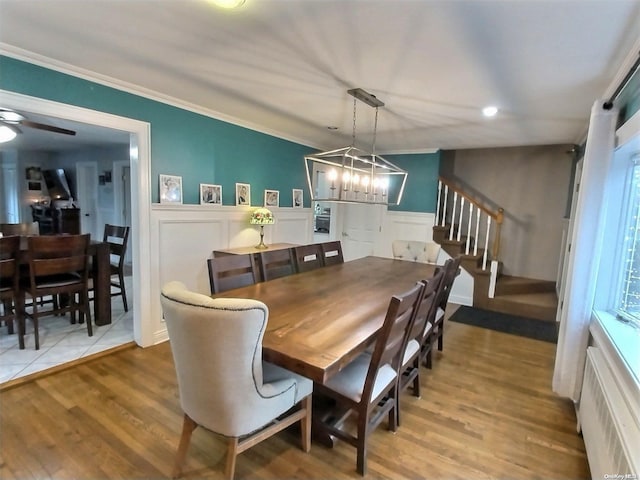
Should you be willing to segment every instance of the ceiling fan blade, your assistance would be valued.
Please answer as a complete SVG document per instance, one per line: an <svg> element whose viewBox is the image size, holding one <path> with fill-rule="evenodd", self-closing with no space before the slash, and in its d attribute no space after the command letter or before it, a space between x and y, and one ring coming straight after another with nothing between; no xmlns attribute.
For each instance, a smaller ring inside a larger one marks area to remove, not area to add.
<svg viewBox="0 0 640 480"><path fill-rule="evenodd" d="M40 123L28 121L29 120L24 120L20 122L21 125L37 129L73 136L77 135L75 131Z"/></svg>

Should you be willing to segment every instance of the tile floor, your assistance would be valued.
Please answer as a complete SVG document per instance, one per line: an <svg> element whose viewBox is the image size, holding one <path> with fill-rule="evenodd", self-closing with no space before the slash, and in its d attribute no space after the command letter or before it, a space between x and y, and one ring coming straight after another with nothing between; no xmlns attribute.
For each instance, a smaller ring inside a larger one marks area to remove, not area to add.
<svg viewBox="0 0 640 480"><path fill-rule="evenodd" d="M125 313L120 296L112 298L112 324L103 326L93 326L93 337L88 337L86 324L70 324L68 315L61 317L46 317L40 319L40 350L35 350L34 344L33 325L28 319L26 323L25 350L19 350L17 334L8 335L6 326L0 327L0 383L8 381L71 361L129 342L133 340L133 315L131 307L131 296L132 288L127 288L130 311ZM131 277L127 277L127 287L131 286Z"/></svg>

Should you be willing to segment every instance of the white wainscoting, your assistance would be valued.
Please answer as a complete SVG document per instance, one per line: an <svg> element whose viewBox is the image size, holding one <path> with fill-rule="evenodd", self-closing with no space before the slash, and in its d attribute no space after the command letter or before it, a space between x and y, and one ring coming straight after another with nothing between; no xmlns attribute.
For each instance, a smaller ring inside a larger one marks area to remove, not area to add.
<svg viewBox="0 0 640 480"><path fill-rule="evenodd" d="M177 280L183 282L189 289L205 294L210 294L208 274L206 259L210 257L213 250L251 246L259 243L259 227L249 225L249 217L252 207L197 205L167 205L153 204L151 211L151 269L149 278L141 280L150 282L152 295L151 322L150 328L154 333L154 344L168 339L162 316L159 298L161 287L168 281ZM272 208L276 220L275 224L264 227L265 244L282 242L304 244L313 243L313 216L312 209Z"/></svg>

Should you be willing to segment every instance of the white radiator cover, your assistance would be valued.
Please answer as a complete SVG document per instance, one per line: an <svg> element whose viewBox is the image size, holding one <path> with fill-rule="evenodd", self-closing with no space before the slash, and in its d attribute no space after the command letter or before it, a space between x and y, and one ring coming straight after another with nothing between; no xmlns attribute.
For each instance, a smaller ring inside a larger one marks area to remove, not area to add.
<svg viewBox="0 0 640 480"><path fill-rule="evenodd" d="M637 479L640 472L639 460L640 454L640 426L636 415L638 399L628 398L619 386L601 350L593 346L588 348L582 389L578 413L590 467L592 479Z"/></svg>

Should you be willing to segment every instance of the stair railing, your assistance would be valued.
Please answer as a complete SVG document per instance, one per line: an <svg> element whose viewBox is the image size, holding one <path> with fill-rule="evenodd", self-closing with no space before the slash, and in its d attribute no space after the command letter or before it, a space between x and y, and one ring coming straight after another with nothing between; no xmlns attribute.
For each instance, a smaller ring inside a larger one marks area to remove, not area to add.
<svg viewBox="0 0 640 480"><path fill-rule="evenodd" d="M461 187L446 179L439 177L438 188L438 194L436 210L436 225L443 227L449 224L449 240L461 241L465 221L464 216L465 208L469 208L466 220L466 232L465 255L471 255L472 224L475 216L475 241L473 245L473 255L478 256L478 240L480 233L481 218L486 216L486 230L483 253L482 270L487 270L489 245L491 237L492 224L495 223L495 231L491 248L491 256L493 261L498 261L499 256L501 228L504 217L504 209L500 208L493 210L487 207L480 201L465 193ZM451 194L453 198L451 202L448 201Z"/></svg>

